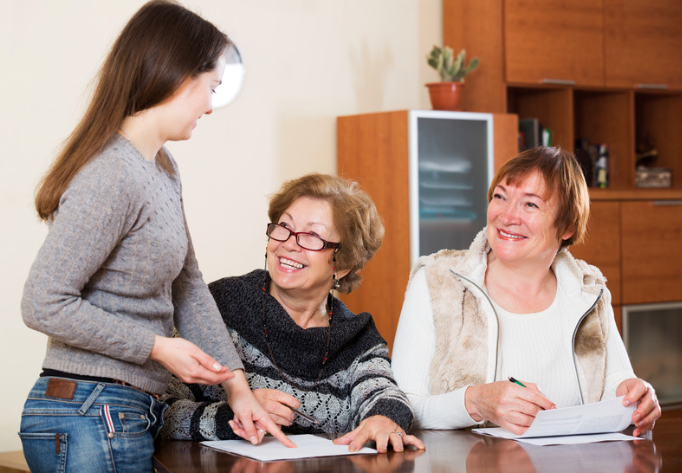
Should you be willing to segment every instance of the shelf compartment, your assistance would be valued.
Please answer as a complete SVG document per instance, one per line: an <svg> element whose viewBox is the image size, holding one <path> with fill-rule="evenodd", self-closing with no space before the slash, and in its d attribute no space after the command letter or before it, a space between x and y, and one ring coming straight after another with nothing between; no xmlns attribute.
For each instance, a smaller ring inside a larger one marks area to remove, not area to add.
<svg viewBox="0 0 682 473"><path fill-rule="evenodd" d="M672 172L672 190L682 190L682 135L680 131L682 127L682 94L649 91L649 92L635 92L635 139L640 140L648 136L654 144L658 152L658 157L652 167L670 168Z"/></svg>
<svg viewBox="0 0 682 473"><path fill-rule="evenodd" d="M530 118L537 118L542 126L551 130L553 146L559 146L565 149L573 149L574 134L573 127L573 89L565 87L529 87L520 86L507 88L508 111L518 115L519 119Z"/></svg>
<svg viewBox="0 0 682 473"><path fill-rule="evenodd" d="M609 189L616 190L623 190L634 189L635 147L633 126L634 118L634 93L629 91L574 90L574 127L576 140L582 138L588 140L592 144L606 143L609 148Z"/></svg>

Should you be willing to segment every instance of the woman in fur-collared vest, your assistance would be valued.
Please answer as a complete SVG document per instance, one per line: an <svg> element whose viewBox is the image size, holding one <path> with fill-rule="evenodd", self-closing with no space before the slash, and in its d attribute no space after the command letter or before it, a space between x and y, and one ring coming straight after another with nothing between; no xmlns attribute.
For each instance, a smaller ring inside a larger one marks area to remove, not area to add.
<svg viewBox="0 0 682 473"><path fill-rule="evenodd" d="M530 426L539 410L573 406L623 396L624 405L640 402L631 419L637 427L632 435L639 436L651 430L661 411L652 385L635 377L615 323L610 294L600 270L572 257L566 247L583 240L589 216L589 196L581 168L571 153L550 147L538 147L520 153L497 172L488 192L487 224L466 251L445 250L420 258L412 271L395 340L392 366L398 383L412 401L418 428L450 429L467 427L489 421L520 435Z"/></svg>

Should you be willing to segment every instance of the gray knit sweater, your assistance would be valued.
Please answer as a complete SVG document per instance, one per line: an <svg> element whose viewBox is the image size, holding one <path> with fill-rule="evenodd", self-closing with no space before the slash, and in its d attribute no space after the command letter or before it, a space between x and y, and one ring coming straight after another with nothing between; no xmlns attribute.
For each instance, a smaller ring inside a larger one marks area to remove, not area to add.
<svg viewBox="0 0 682 473"><path fill-rule="evenodd" d="M185 220L181 194L181 185L175 162L170 160L177 173L171 176L153 162L147 161L131 143L117 134L101 153L77 174L63 195L49 227L49 232L34 262L25 285L21 309L26 325L49 336L43 367L83 375L113 378L125 381L143 390L158 393L165 391L170 375L160 364L149 359L156 335L171 336L175 324L181 336L193 342L224 365L234 369L243 368L233 345L225 342L228 333L198 268Z"/></svg>
<svg viewBox="0 0 682 473"><path fill-rule="evenodd" d="M328 360L318 382L322 359L326 351L328 329L324 327L303 329L295 323L274 297L266 293L265 302L268 333L276 364L272 360L264 335L262 313L262 289L264 270L257 270L243 276L226 278L213 282L209 286L244 364L247 378L252 389L261 388L277 389L292 395L301 401L301 411L316 417L320 421L318 425L296 415L293 425L281 429L287 434L316 433L339 434L351 431L364 419L378 414L389 417L407 431L411 426L413 413L407 398L394 381L386 344L368 313L352 314L339 299L333 299L333 312ZM173 376L166 398L169 405L160 435L165 438L201 440L233 439L237 437L228 425L234 415L226 401L225 391L216 387L182 383ZM289 384L282 376L281 370L296 386ZM301 388L312 389L305 393Z"/></svg>

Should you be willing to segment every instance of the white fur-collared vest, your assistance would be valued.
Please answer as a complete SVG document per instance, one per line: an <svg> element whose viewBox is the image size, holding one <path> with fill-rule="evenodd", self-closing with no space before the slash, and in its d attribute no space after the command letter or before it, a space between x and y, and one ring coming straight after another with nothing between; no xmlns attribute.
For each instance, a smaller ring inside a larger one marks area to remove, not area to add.
<svg viewBox="0 0 682 473"><path fill-rule="evenodd" d="M491 303L482 289L484 283L488 248L485 229L476 236L469 250L445 250L419 259L412 271L413 276L419 269L424 268L432 305L436 341L435 354L430 367L430 392L436 396L469 385L485 384L494 381L498 347L497 332L497 318ZM576 315L577 326L574 339L574 357L583 403L599 402L604 390L606 363L606 342L608 334L608 309L611 297L603 297L605 280L598 269L574 258L565 248L558 252L552 267L561 266L562 275L567 275L576 288L576 309L582 312Z"/></svg>

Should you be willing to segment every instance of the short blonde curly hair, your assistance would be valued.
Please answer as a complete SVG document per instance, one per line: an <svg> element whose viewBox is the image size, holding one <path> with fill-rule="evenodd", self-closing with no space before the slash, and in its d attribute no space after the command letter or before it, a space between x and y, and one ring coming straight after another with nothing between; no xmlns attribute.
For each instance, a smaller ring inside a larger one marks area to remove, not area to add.
<svg viewBox="0 0 682 473"><path fill-rule="evenodd" d="M336 254L336 266L340 269L349 269L348 274L339 280L340 287L336 290L343 293L349 293L360 285L362 277L359 273L367 262L372 258L381 245L384 237L384 227L375 205L370 197L359 186L357 182L326 174L311 173L302 177L285 182L280 189L270 200L268 214L270 222L277 223L284 212L298 199L304 197L325 200L331 205L333 224L341 239L341 247Z"/></svg>

